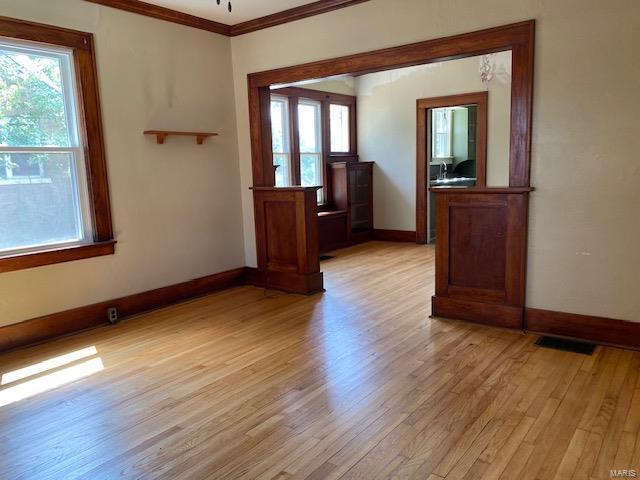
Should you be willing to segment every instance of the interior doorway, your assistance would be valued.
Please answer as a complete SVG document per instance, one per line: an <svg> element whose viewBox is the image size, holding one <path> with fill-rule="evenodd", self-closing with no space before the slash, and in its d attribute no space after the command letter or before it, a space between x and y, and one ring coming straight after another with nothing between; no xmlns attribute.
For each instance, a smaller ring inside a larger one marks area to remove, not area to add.
<svg viewBox="0 0 640 480"><path fill-rule="evenodd" d="M419 244L431 243L435 242L435 197L429 188L446 186L457 187L486 187L487 155L488 91L447 96L417 100L417 109L416 220L416 239Z"/></svg>

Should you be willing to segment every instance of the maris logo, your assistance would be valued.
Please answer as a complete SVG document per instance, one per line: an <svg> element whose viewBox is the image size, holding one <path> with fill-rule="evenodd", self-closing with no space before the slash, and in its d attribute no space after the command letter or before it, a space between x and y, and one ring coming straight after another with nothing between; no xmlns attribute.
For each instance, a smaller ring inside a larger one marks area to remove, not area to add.
<svg viewBox="0 0 640 480"><path fill-rule="evenodd" d="M610 470L610 478L637 478L638 474L637 470L628 470L624 469L622 470Z"/></svg>

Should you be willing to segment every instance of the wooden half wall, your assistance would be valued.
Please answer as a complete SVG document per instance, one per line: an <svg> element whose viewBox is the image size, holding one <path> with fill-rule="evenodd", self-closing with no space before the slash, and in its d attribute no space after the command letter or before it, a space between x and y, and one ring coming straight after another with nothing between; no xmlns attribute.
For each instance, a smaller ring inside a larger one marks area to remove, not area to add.
<svg viewBox="0 0 640 480"><path fill-rule="evenodd" d="M299 294L311 294L323 291L323 275L320 271L320 262L317 211L317 192L320 187L290 187L286 188L268 187L253 187L256 229L258 269L251 272L251 284Z"/></svg>
<svg viewBox="0 0 640 480"><path fill-rule="evenodd" d="M524 329L525 276L528 205L529 188L433 188L436 194L436 294L433 298L431 313L435 316L454 318L507 328Z"/></svg>

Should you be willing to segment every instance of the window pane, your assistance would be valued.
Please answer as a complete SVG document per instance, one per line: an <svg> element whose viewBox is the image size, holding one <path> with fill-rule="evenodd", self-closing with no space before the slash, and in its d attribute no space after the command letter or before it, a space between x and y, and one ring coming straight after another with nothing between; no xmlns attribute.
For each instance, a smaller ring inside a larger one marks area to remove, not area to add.
<svg viewBox="0 0 640 480"><path fill-rule="evenodd" d="M349 106L331 104L330 107L330 118L331 140L331 151L334 152L345 153L350 151L350 143L349 112Z"/></svg>
<svg viewBox="0 0 640 480"><path fill-rule="evenodd" d="M291 186L290 177L290 159L289 155L285 154L273 154L274 161L274 165L277 166L276 171L276 185L274 186L280 187Z"/></svg>
<svg viewBox="0 0 640 480"><path fill-rule="evenodd" d="M283 97L272 98L271 105L272 150L273 154L273 162L276 167L276 187L283 187L291 185L291 176L289 118L289 108L288 99Z"/></svg>
<svg viewBox="0 0 640 480"><path fill-rule="evenodd" d="M81 204L77 194L79 190L75 169L76 161L72 152L66 153L0 153L0 231L0 251L23 249L39 246L82 241L84 234Z"/></svg>
<svg viewBox="0 0 640 480"><path fill-rule="evenodd" d="M72 113L65 102L66 97L70 96L64 90L72 85L65 85L64 76L70 70L68 54L55 52L49 53L41 52L37 49L28 49L20 46L0 43L0 145L28 147L35 146L52 146L67 147L72 146L72 140L75 136L69 130L69 120Z"/></svg>
<svg viewBox="0 0 640 480"><path fill-rule="evenodd" d="M451 157L451 124L452 112L450 108L440 108L432 110L432 155L434 158Z"/></svg>
<svg viewBox="0 0 640 480"><path fill-rule="evenodd" d="M322 136L321 123L321 103L308 100L300 100L298 107L299 139L300 141L300 173L302 186L323 186L323 169L321 140ZM323 197L322 188L318 192L318 202L323 202Z"/></svg>
<svg viewBox="0 0 640 480"><path fill-rule="evenodd" d="M298 112L300 143L300 152L311 152L316 153L321 151L320 147L319 122L320 104L310 103L300 103L298 106Z"/></svg>
<svg viewBox="0 0 640 480"><path fill-rule="evenodd" d="M300 164L301 186L322 186L323 182L322 169L322 161L321 154L301 154L300 159ZM322 188L318 192L318 202L322 202L323 198Z"/></svg>
<svg viewBox="0 0 640 480"><path fill-rule="evenodd" d="M272 135L273 153L285 153L285 143L284 118L284 103L280 101L271 101L271 119Z"/></svg>

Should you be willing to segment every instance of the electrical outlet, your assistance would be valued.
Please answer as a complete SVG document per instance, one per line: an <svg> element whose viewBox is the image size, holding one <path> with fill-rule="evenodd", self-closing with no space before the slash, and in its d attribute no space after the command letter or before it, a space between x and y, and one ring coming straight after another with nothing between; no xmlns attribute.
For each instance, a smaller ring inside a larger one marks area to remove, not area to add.
<svg viewBox="0 0 640 480"><path fill-rule="evenodd" d="M107 309L107 315L108 321L112 324L113 324L117 323L118 319L118 312L116 308L112 307Z"/></svg>

